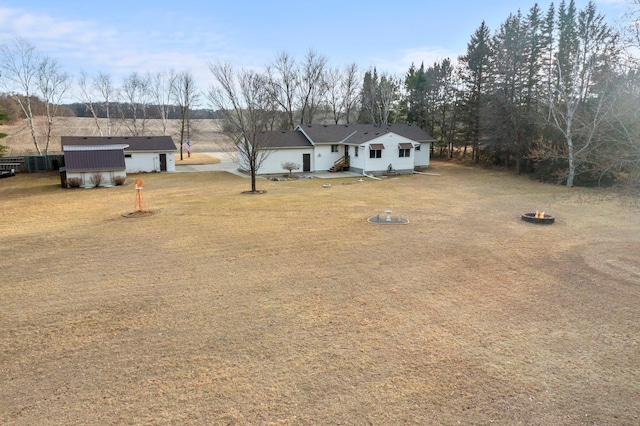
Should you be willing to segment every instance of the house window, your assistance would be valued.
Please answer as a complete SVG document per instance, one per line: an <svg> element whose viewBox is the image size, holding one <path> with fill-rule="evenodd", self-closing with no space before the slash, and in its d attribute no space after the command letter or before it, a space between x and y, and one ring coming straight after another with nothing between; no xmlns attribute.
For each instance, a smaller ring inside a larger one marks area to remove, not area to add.
<svg viewBox="0 0 640 426"><path fill-rule="evenodd" d="M420 151L421 147L421 144L419 144L415 146L415 150L418 151Z"/></svg>
<svg viewBox="0 0 640 426"><path fill-rule="evenodd" d="M401 143L398 145L399 151L399 157L402 158L406 158L410 157L410 152L413 147L413 143Z"/></svg>
<svg viewBox="0 0 640 426"><path fill-rule="evenodd" d="M333 153L337 153L338 151L339 146L337 145L331 145L331 152Z"/></svg>
<svg viewBox="0 0 640 426"><path fill-rule="evenodd" d="M130 158L133 156L130 154L125 154L125 158Z"/></svg>
<svg viewBox="0 0 640 426"><path fill-rule="evenodd" d="M356 146L354 152L355 150L354 155L356 157L358 157L359 152L359 148L360 147Z"/></svg>
<svg viewBox="0 0 640 426"><path fill-rule="evenodd" d="M370 144L369 146L370 158L381 158L382 156L382 149L384 149L384 145L382 144Z"/></svg>

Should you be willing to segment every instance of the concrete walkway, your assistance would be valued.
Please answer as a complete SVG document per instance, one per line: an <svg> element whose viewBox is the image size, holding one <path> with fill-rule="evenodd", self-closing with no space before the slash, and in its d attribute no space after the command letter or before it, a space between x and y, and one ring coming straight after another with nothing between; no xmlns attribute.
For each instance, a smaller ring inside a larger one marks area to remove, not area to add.
<svg viewBox="0 0 640 426"><path fill-rule="evenodd" d="M176 172L196 172L219 171L224 171L246 178L250 178L250 174L241 172L237 168L237 164L233 159L228 152L221 151L219 152L209 152L203 153L220 160L220 162L216 164L186 165L181 165L176 161ZM314 173L307 174L315 178L327 179L360 177L364 179L364 175L348 172L338 172L334 173L326 172L318 172ZM283 170L282 175L287 174L287 172ZM269 178L265 176L257 176L263 178Z"/></svg>
<svg viewBox="0 0 640 426"><path fill-rule="evenodd" d="M229 152L219 151L221 152L210 152L202 153L218 159L220 159L220 163L212 164L186 165L181 165L176 161L176 172L196 172L219 171L225 171L242 177L249 178L250 176L237 170L237 165Z"/></svg>

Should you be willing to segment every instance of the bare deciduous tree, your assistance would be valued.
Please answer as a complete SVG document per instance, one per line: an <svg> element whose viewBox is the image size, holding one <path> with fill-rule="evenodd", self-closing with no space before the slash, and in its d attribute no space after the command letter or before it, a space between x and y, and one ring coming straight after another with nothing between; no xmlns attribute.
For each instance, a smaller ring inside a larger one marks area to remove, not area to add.
<svg viewBox="0 0 640 426"><path fill-rule="evenodd" d="M193 128L193 121L191 118L191 110L199 104L200 94L195 82L192 74L187 71L183 71L175 76L171 92L173 100L179 111L179 124L180 146L180 160L183 160L183 145L185 141L190 139L190 134Z"/></svg>
<svg viewBox="0 0 640 426"><path fill-rule="evenodd" d="M173 91L177 77L174 71L172 70L168 72L159 72L153 75L150 80L150 94L154 103L154 107L157 111L161 124L163 137L167 135L167 130L169 122L169 116L170 110L174 96Z"/></svg>
<svg viewBox="0 0 640 426"><path fill-rule="evenodd" d="M128 129L132 136L144 136L146 129L146 125L148 118L148 113L150 94L150 75L146 75L142 76L135 71L127 77L123 81L120 91L120 95L122 99L121 110L121 118L123 123Z"/></svg>
<svg viewBox="0 0 640 426"><path fill-rule="evenodd" d="M251 192L257 192L256 185L256 174L263 163L270 153L270 141L268 135L265 131L273 121L276 106L268 88L268 77L254 71L244 70L235 71L229 64L223 63L208 64L217 84L209 90L208 97L214 108L223 112L225 117L224 130L230 134L240 164L247 167L251 176Z"/></svg>
<svg viewBox="0 0 640 426"><path fill-rule="evenodd" d="M90 112L98 129L100 136L113 136L114 132L111 113L112 107L111 102L116 96L116 90L113 85L111 75L100 72L89 82L87 74L82 72L79 82L80 92L82 101Z"/></svg>
<svg viewBox="0 0 640 426"><path fill-rule="evenodd" d="M285 127L291 129L295 128L296 122L295 115L296 105L296 101L298 94L299 83L298 72L295 62L287 53L283 52L276 57L275 62L271 65L267 66L268 88L273 99L277 105L285 114L287 121Z"/></svg>
<svg viewBox="0 0 640 426"><path fill-rule="evenodd" d="M42 60L38 69L38 78L36 82L37 87L45 108L45 129L44 154L47 155L51 140L54 121L58 114L59 108L66 93L70 87L72 79L70 74L63 72L58 62L48 57Z"/></svg>
<svg viewBox="0 0 640 426"><path fill-rule="evenodd" d="M346 124L350 124L351 118L353 116L358 100L358 95L360 91L360 78L357 64L353 63L346 67L342 80L343 108Z"/></svg>
<svg viewBox="0 0 640 426"><path fill-rule="evenodd" d="M117 97L117 91L113 84L112 77L108 74L100 72L93 82L93 87L100 95L101 108L106 119L106 135L111 137L114 133L112 117L112 107L111 103L113 99Z"/></svg>
<svg viewBox="0 0 640 426"><path fill-rule="evenodd" d="M88 77L86 72L82 71L80 75L79 83L80 93L80 97L82 101L91 114L92 117L100 135L101 136L105 136L99 119L99 114L97 110L98 106L98 102L92 89L91 85L88 81Z"/></svg>
<svg viewBox="0 0 640 426"><path fill-rule="evenodd" d="M11 96L17 103L25 116L36 151L41 155L46 155L49 147L54 120L58 112L58 105L71 85L71 79L70 75L62 71L58 62L40 54L31 43L23 39L15 39L11 43L0 45L0 89ZM32 103L37 97L45 106L44 142L39 139L35 121L36 117Z"/></svg>
<svg viewBox="0 0 640 426"><path fill-rule="evenodd" d="M327 71L326 76L326 82L327 88L326 97L326 101L331 111L333 122L338 125L341 120L349 124L356 103L359 90L358 75L357 65L355 63L349 65L342 71L338 68Z"/></svg>
<svg viewBox="0 0 640 426"><path fill-rule="evenodd" d="M3 91L7 93L17 102L26 118L34 145L38 153L41 153L34 120L34 115L31 101L35 90L35 79L37 78L38 66L40 59L39 55L34 46L24 39L16 39L10 44L0 46L2 57L0 64L2 71L0 82Z"/></svg>
<svg viewBox="0 0 640 426"><path fill-rule="evenodd" d="M327 89L325 78L327 59L325 56L318 54L314 49L309 49L301 66L299 74L300 102L300 124L313 124L313 120L318 108L324 100Z"/></svg>

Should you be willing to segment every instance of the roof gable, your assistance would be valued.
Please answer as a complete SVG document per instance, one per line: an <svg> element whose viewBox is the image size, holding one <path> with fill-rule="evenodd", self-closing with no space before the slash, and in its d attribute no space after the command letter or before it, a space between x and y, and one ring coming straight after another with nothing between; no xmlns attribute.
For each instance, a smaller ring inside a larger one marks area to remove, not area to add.
<svg viewBox="0 0 640 426"><path fill-rule="evenodd" d="M387 133L393 133L416 142L430 142L434 140L430 135L418 126L414 124L388 124L384 125L370 124L350 124L348 125L314 125L298 126L296 129L304 132L311 139L314 144L337 144L344 143L352 145L358 145L370 141Z"/></svg>
<svg viewBox="0 0 640 426"><path fill-rule="evenodd" d="M315 144L332 144L341 143L355 132L358 130L351 125L305 125L303 126L297 126L296 130L304 132L311 140Z"/></svg>
<svg viewBox="0 0 640 426"><path fill-rule="evenodd" d="M261 146L267 148L306 148L313 147L313 145L309 139L301 132L293 130L287 131L279 131L261 132Z"/></svg>

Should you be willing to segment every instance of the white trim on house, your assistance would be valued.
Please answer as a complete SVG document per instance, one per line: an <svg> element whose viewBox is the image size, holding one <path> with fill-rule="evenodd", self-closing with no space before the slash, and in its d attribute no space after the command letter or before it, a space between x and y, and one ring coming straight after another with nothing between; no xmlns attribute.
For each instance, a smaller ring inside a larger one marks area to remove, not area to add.
<svg viewBox="0 0 640 426"><path fill-rule="evenodd" d="M290 132L301 132L309 142L310 146L285 146L284 142L278 147L278 137L274 133L275 139L270 139L269 156L262 162L258 174L278 174L288 172L280 166L285 162L294 162L302 166L297 172L302 172L303 156L310 155L310 172L327 172L348 153L350 165L346 171L376 175L387 173L389 168L398 173L412 173L416 167L425 168L429 166L430 143L434 140L417 126L396 124L387 126L361 125L329 125L298 127L294 131L276 133L293 136ZM385 146L375 158L370 157L370 147L375 144ZM402 144L403 153L408 155L399 156ZM409 135L414 136L417 140L411 139ZM332 147L338 146L337 152Z"/></svg>

